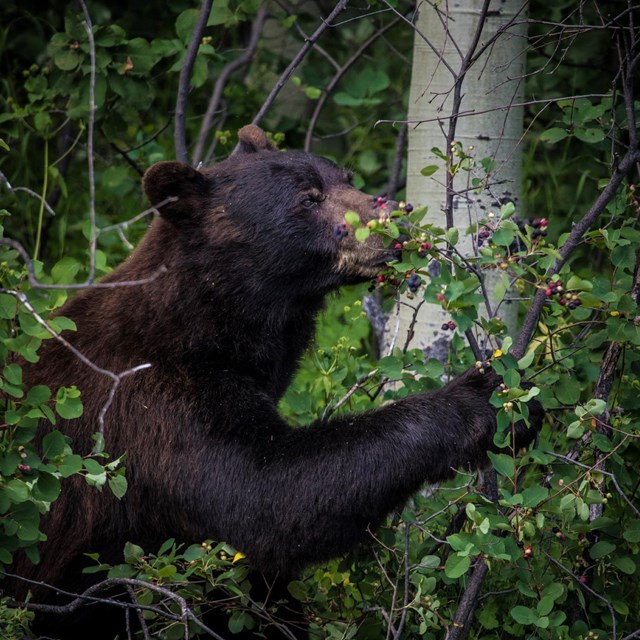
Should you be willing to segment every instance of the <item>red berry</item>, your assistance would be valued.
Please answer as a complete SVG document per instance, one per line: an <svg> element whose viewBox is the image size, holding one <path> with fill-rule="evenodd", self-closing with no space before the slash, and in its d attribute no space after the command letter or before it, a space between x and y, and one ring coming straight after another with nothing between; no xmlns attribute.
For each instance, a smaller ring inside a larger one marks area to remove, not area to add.
<svg viewBox="0 0 640 640"><path fill-rule="evenodd" d="M548 288L545 290L545 294L548 296L551 296L553 293L552 289Z"/></svg>
<svg viewBox="0 0 640 640"><path fill-rule="evenodd" d="M438 293L436 297L437 297L437 300L441 302L445 300L445 297L443 293Z"/></svg>
<svg viewBox="0 0 640 640"><path fill-rule="evenodd" d="M403 245L401 243L397 243L394 245L394 249L399 250L403 248Z"/></svg>
<svg viewBox="0 0 640 640"><path fill-rule="evenodd" d="M456 327L456 323L454 321L450 321L446 324L448 324L449 329L454 330Z"/></svg>

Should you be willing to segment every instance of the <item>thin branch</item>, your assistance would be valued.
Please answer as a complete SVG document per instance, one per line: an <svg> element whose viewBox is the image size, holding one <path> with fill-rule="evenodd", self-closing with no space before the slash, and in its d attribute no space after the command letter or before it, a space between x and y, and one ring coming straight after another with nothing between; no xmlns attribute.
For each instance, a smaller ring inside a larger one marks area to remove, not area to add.
<svg viewBox="0 0 640 640"><path fill-rule="evenodd" d="M23 292L12 290L2 289L3 293L14 296L32 316L40 326L42 326L50 335L60 343L82 362L89 367L95 372L110 378L113 382L107 400L103 406L98 416L99 430L100 435L104 435L105 426L104 421L105 416L113 401L117 389L123 378L153 366L149 363L141 364L117 374L111 371L98 366L80 351L71 344L59 333L48 324L40 315L31 304L27 297Z"/></svg>
<svg viewBox="0 0 640 640"><path fill-rule="evenodd" d="M306 42L279 78L266 100L252 121L253 124L259 125L278 95L281 90L285 85L294 71L302 61L306 55L327 28L331 27L334 20L340 13L346 9L349 0L340 0L329 15L307 40Z"/></svg>
<svg viewBox="0 0 640 640"><path fill-rule="evenodd" d="M35 274L35 268L33 262L24 247L18 242L8 238L0 238L0 245L6 245L16 250L20 255L25 263L28 280L32 287L36 289L52 290L65 289L108 288L116 288L126 286L140 286L154 281L160 276L168 271L166 266L162 265L149 277L137 280L132 280L116 282L95 282L91 283L87 282L79 284L47 284L39 282Z"/></svg>
<svg viewBox="0 0 640 640"><path fill-rule="evenodd" d="M385 195L390 199L394 199L399 188L404 154L407 142L408 125L402 124L396 138L396 143L394 159L389 176L389 180L385 189Z"/></svg>
<svg viewBox="0 0 640 640"><path fill-rule="evenodd" d="M558 273L572 252L579 244L583 236L597 220L599 216L614 197L627 174L640 159L640 151L636 149L629 149L607 184L596 200L581 220L574 224L565 242L559 251L560 256L553 267L547 272L549 276ZM517 360L522 357L530 340L547 297L543 288L539 289L536 293L524 319L522 329L511 352Z"/></svg>
<svg viewBox="0 0 640 640"><path fill-rule="evenodd" d="M96 105L95 101L96 85L96 56L92 22L84 0L79 0L84 16L83 24L87 34L90 50L90 58L89 115L87 134L87 151L89 182L89 191L90 205L89 209L90 225L89 271L87 282L92 283L95 277L97 240L95 201L95 180L94 157L94 134Z"/></svg>
<svg viewBox="0 0 640 640"><path fill-rule="evenodd" d="M329 97L339 82L356 61L358 61L366 49L379 39L383 34L398 23L400 19L396 18L375 32L361 44L351 57L339 68L330 81L325 87L315 106L314 110L309 121L305 137L304 149L305 153L310 151L314 132L320 113Z"/></svg>
<svg viewBox="0 0 640 640"><path fill-rule="evenodd" d="M186 163L188 159L186 140L186 114L187 100L190 88L191 74L212 6L213 0L204 0L186 53L180 73L175 115L175 130L174 134L175 142L176 158L180 161Z"/></svg>
<svg viewBox="0 0 640 640"><path fill-rule="evenodd" d="M206 111L203 120L193 154L192 165L197 167L202 159L205 143L210 132L214 116L218 110L224 89L230 76L233 72L249 63L254 56L267 15L267 6L264 2L260 7L254 20L248 45L243 54L230 62L222 69L217 79Z"/></svg>
<svg viewBox="0 0 640 640"><path fill-rule="evenodd" d="M481 586L488 571L488 565L483 557L479 557L476 562L463 595L459 603L454 619L445 636L445 640L459 640L466 631L465 627L469 624L478 602L478 594Z"/></svg>
<svg viewBox="0 0 640 640"><path fill-rule="evenodd" d="M540 104L545 105L553 104L565 100L576 100L580 98L609 98L613 95L611 93L603 94L584 94L573 96L568 96L543 99L530 100L522 102L513 102L481 110L470 109L462 111L459 111L457 115L453 114L448 116L440 115L432 118L416 120L396 120L380 119L375 122L374 127L380 124L388 124L395 125L400 124L417 125L438 122L442 122L456 118L470 117L498 111L507 111L511 108L522 107L527 107Z"/></svg>
<svg viewBox="0 0 640 640"><path fill-rule="evenodd" d="M614 474L605 470L598 466L599 462L594 465L587 465L569 457L552 451L545 451L545 453L559 459L582 468L589 470L596 470L603 475L610 478L617 491L621 497L633 511L638 518L640 518L640 510L634 505L620 486Z"/></svg>
<svg viewBox="0 0 640 640"><path fill-rule="evenodd" d="M3 575L55 590L56 594L75 598L71 602L65 605L50 605L28 602L22 602L14 601L14 605L34 611L41 611L54 614L65 615L72 613L82 606L90 602L105 604L124 609L133 609L139 611L150 611L169 620L180 622L186 626L191 621L216 640L224 640L224 638L211 629L194 614L188 606L185 599L167 588L141 580L132 578L110 578L90 587L80 594L68 592L44 583L29 580L17 575L7 573ZM95 594L119 586L148 589L161 595L179 604L181 613L177 615L156 607L142 604L125 602L108 598L100 598L93 595Z"/></svg>
<svg viewBox="0 0 640 640"><path fill-rule="evenodd" d="M9 192L13 193L18 192L24 192L33 197L37 199L52 216L56 216L54 209L49 205L45 198L40 194L27 187L13 187L4 173L0 170L0 183L4 183Z"/></svg>
<svg viewBox="0 0 640 640"><path fill-rule="evenodd" d="M542 552L553 564L574 578L578 585L590 593L603 602L604 602L608 609L611 617L612 625L612 640L617 640L617 629L615 612L610 601L603 596L592 589L586 584L582 582L578 576L545 551L543 549Z"/></svg>

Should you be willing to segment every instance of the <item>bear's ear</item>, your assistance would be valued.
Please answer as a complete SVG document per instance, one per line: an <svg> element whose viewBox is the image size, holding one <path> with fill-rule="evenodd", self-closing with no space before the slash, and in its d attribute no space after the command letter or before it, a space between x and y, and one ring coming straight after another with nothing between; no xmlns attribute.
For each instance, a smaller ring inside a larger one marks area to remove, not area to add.
<svg viewBox="0 0 640 640"><path fill-rule="evenodd" d="M238 131L239 144L238 153L256 153L260 151L276 151L275 147L268 139L264 131L257 126L251 124L243 127Z"/></svg>
<svg viewBox="0 0 640 640"><path fill-rule="evenodd" d="M174 222L189 216L194 208L193 198L205 198L209 193L210 188L207 178L200 172L189 165L174 161L162 161L150 167L146 172L143 178L143 188L152 206L159 206L158 210L162 216Z"/></svg>

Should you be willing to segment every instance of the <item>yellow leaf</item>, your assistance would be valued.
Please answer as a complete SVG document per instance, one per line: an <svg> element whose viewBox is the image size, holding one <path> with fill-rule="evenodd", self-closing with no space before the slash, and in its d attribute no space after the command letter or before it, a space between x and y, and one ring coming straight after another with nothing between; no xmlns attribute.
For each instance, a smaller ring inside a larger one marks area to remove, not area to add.
<svg viewBox="0 0 640 640"><path fill-rule="evenodd" d="M240 560L246 557L246 555L241 552L237 552L234 556L232 562L233 563L235 563Z"/></svg>

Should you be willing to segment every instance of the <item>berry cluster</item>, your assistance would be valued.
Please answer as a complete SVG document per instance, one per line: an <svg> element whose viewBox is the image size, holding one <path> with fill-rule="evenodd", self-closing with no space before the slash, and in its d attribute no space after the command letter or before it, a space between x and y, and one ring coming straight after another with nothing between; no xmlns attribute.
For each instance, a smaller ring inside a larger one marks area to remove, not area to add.
<svg viewBox="0 0 640 640"><path fill-rule="evenodd" d="M382 196L373 197L373 208L382 208L387 204L388 200L389 199L385 196L380 195Z"/></svg>
<svg viewBox="0 0 640 640"><path fill-rule="evenodd" d="M478 232L477 237L477 246L479 247L483 245L485 240L490 239L492 235L492 231L488 228L485 227Z"/></svg>
<svg viewBox="0 0 640 640"><path fill-rule="evenodd" d="M558 303L563 306L566 306L570 309L574 309L581 305L582 303L577 294L571 293L565 293L562 283L558 281L547 280L546 285L545 293L547 297L559 296Z"/></svg>
<svg viewBox="0 0 640 640"><path fill-rule="evenodd" d="M400 284L400 280L397 279L388 275L381 274L371 281L371 284L368 289L369 292L373 292L377 286L384 286L385 283L393 287L398 287Z"/></svg>
<svg viewBox="0 0 640 640"><path fill-rule="evenodd" d="M546 282L547 286L545 290L546 296L550 297L556 295L562 294L563 289L562 282L558 281L547 280Z"/></svg>
<svg viewBox="0 0 640 640"><path fill-rule="evenodd" d="M480 373L485 373L485 371L491 367L491 363L488 359L484 361L476 361L475 366L475 367L479 372Z"/></svg>
<svg viewBox="0 0 640 640"><path fill-rule="evenodd" d="M560 305L566 306L570 309L574 309L581 305L582 301L578 298L577 294L568 293L565 297L559 299L558 301Z"/></svg>
<svg viewBox="0 0 640 640"><path fill-rule="evenodd" d="M559 527L555 526L552 529L552 531L556 537L557 538L562 541L565 541L567 538L566 534L565 534L561 531Z"/></svg>
<svg viewBox="0 0 640 640"><path fill-rule="evenodd" d="M422 281L418 274L414 272L407 280L407 285L409 289L412 293L416 293L422 283Z"/></svg>
<svg viewBox="0 0 640 640"><path fill-rule="evenodd" d="M528 560L534 557L534 554L533 549L531 546L527 546L524 548L523 555L524 560Z"/></svg>
<svg viewBox="0 0 640 640"><path fill-rule="evenodd" d="M442 324L441 329L445 331L449 330L453 331L456 327L457 326L455 322L451 320L447 322Z"/></svg>
<svg viewBox="0 0 640 640"><path fill-rule="evenodd" d="M532 236L535 240L540 237L545 237L547 234L548 220L545 218L537 219L537 218L532 221L532 225L533 229Z"/></svg>
<svg viewBox="0 0 640 640"><path fill-rule="evenodd" d="M421 258L425 258L427 255L427 253L432 247L431 243L427 242L422 242L420 245L418 253L418 257Z"/></svg>
<svg viewBox="0 0 640 640"><path fill-rule="evenodd" d="M349 235L348 226L346 223L341 223L334 226L334 235L337 241L341 241Z"/></svg>

